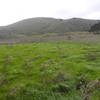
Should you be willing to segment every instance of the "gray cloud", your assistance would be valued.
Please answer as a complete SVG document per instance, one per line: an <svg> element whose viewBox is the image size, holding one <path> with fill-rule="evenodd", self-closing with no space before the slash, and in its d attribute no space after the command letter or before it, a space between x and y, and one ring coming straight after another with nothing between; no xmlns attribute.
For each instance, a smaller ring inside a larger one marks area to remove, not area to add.
<svg viewBox="0 0 100 100"><path fill-rule="evenodd" d="M5 25L10 24L17 21L28 18L37 17L50 17L63 18L68 19L66 18L78 17L85 18L96 19L100 19L99 17L100 15L100 0L0 0L0 25Z"/></svg>

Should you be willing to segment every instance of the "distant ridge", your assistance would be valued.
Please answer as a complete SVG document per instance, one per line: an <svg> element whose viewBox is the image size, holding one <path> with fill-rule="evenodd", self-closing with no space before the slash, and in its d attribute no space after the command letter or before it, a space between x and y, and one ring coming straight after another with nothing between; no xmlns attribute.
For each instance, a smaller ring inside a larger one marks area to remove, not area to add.
<svg viewBox="0 0 100 100"><path fill-rule="evenodd" d="M5 35L12 34L28 34L26 35L30 34L45 33L60 33L71 32L84 31L88 31L92 25L93 25L99 22L99 20L92 20L79 18L63 19L50 18L46 17L39 17L35 18L32 18L23 20L7 26L1 27L0 28L0 34L4 35L5 33Z"/></svg>

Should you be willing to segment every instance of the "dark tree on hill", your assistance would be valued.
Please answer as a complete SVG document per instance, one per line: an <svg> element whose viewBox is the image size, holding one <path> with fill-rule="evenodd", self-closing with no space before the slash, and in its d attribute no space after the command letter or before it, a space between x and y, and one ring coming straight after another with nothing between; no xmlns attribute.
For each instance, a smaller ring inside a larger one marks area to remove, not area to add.
<svg viewBox="0 0 100 100"><path fill-rule="evenodd" d="M95 34L100 34L100 22L92 26L91 27L89 31L89 32L93 32Z"/></svg>

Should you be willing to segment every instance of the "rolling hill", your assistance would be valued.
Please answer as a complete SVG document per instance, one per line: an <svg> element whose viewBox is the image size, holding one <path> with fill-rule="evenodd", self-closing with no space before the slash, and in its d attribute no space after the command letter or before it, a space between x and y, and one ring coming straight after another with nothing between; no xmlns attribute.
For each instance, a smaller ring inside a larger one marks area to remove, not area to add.
<svg viewBox="0 0 100 100"><path fill-rule="evenodd" d="M33 18L27 19L11 24L7 26L1 26L0 29L0 43L8 43L9 40L11 43L14 42L19 41L17 42L24 41L22 42L31 41L40 41L41 39L42 38L31 37L35 34L36 35L46 33L46 34L51 33L61 33L63 36L63 33L70 32L81 32L88 31L92 25L93 25L99 22L99 20L92 20L79 18L63 19L48 18L44 17L36 17L38 18ZM58 36L57 38L59 38Z"/></svg>
<svg viewBox="0 0 100 100"><path fill-rule="evenodd" d="M69 32L84 31L88 31L91 26L92 25L98 22L100 20L92 20L77 18L73 18L65 20L63 19L47 18L37 17L39 18L32 18L23 20L7 26L3 27L0 28L0 34L13 33L18 33L23 34L21 33L27 34L42 33L62 33Z"/></svg>

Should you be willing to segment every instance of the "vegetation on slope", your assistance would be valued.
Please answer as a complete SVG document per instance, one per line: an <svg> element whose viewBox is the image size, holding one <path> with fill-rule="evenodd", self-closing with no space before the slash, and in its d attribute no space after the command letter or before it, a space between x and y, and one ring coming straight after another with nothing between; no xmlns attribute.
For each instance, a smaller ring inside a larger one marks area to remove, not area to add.
<svg viewBox="0 0 100 100"><path fill-rule="evenodd" d="M43 18L39 17L41 18L32 18L20 21L10 25L3 27L0 28L0 34L12 34L10 33L17 34L29 34L44 33L59 33L72 32L87 31L89 30L92 25L96 24L99 20L91 20L78 18L74 18L65 20L63 19L47 18Z"/></svg>
<svg viewBox="0 0 100 100"><path fill-rule="evenodd" d="M37 43L26 44L2 45L0 47L0 100L100 100L100 52L100 48L99 44L91 43L80 43L69 41L71 42L57 42Z"/></svg>
<svg viewBox="0 0 100 100"><path fill-rule="evenodd" d="M91 27L89 31L89 32L93 32L95 34L100 34L100 22L96 24L95 24L92 26Z"/></svg>

